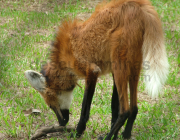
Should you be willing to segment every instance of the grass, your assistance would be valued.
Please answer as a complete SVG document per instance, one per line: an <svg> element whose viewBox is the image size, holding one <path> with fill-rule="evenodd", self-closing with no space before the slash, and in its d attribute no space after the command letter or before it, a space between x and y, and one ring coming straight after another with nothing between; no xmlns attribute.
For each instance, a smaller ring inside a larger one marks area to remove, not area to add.
<svg viewBox="0 0 180 140"><path fill-rule="evenodd" d="M47 60L48 52L48 48L53 39L55 30L63 18L69 17L74 17L85 13L84 15L93 11L97 2L91 1L93 2L74 0L67 3L59 2L51 0L8 0L6 1L2 0L0 3L0 59L0 139L29 139L36 130L43 126L58 125L57 120L54 113L49 109L41 97L28 83L24 76L24 71L30 69L40 71L41 64ZM180 138L180 57L180 22L179 24L180 18L179 4L178 0L152 0L152 3L155 7L161 18L163 25L169 62L171 66L169 76L163 91L164 94L158 99L154 100L147 95L144 90L144 85L140 80L139 87L139 93L138 98L139 112L136 120L134 126L131 139L154 140L174 139L177 140ZM94 98L92 103L90 119L87 124L87 129L81 139L95 139L101 134L105 134L110 130L111 110L110 108L112 88L112 80L110 75L105 77L99 78ZM80 81L79 83L83 88L77 87L74 91L74 98L70 110L71 113L70 118L69 125L76 126L80 117L81 104L83 97L84 87L84 82ZM41 110L40 115L25 115L22 110L27 110L30 108L35 108ZM52 136L47 139L69 139L67 133L56 136Z"/></svg>

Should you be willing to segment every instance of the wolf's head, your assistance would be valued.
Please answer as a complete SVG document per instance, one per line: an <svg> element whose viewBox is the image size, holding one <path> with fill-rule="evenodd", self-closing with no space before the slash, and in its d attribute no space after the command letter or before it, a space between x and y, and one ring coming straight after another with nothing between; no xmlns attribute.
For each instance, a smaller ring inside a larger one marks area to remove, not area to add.
<svg viewBox="0 0 180 140"><path fill-rule="evenodd" d="M40 73L32 70L29 70L25 71L25 76L34 89L38 91L42 96L47 104L55 113L58 119L59 125L64 126L66 125L69 120L69 110L72 100L73 96L72 93L74 88L76 84L76 81L73 75L68 73L68 70L66 69L61 70L56 68L52 68L52 66L46 65L47 66L43 68Z"/></svg>

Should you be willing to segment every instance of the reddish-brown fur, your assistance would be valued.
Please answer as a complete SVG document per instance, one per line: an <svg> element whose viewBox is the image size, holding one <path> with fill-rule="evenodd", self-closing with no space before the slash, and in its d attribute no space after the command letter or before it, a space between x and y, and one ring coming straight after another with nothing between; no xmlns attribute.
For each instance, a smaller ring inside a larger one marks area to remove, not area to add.
<svg viewBox="0 0 180 140"><path fill-rule="evenodd" d="M49 78L53 78L51 82L50 81L52 88L61 89L66 89L65 85L77 83L76 82L77 79L71 79L69 75L76 77L76 76L81 77L87 78L88 72L91 71L97 71L100 75L105 74L111 72L118 72L119 79L127 81L128 77L134 69L134 64L138 62L139 68L134 75L139 74L139 70L141 66L142 60L142 50L145 16L142 12L142 8L147 7L151 8L149 1L145 0L142 1L138 0L120 0L118 1L113 1L109 3L104 2L103 4L98 5L95 11L89 19L83 23L76 20L72 21L70 20L66 21L59 27L59 31L57 32L56 39L52 47L50 59L51 63L54 67L49 70L51 66L48 67L47 74ZM127 94L124 98L126 104L125 108L128 109L127 98ZM127 92L125 88L123 89L119 89L123 94ZM125 84L123 87L127 87L127 83L123 83ZM119 81L119 84L124 84ZM118 63L122 60L121 64ZM58 78L56 81L56 75ZM73 83L69 83L70 80ZM60 79L60 77L64 77Z"/></svg>
<svg viewBox="0 0 180 140"><path fill-rule="evenodd" d="M116 86L119 98L120 106L120 115L130 112L131 115L135 106L137 108L137 88L143 57L153 50L161 50L161 46L154 46L144 49L143 46L149 43L163 40L163 34L160 19L159 21L158 15L148 0L114 0L108 3L104 2L97 6L95 11L89 19L84 22L81 22L77 20L67 20L62 23L58 30L54 44L51 49L50 62L42 69L46 72L44 75L48 77L47 82L47 89L54 94L54 90L66 90L70 89L76 85L78 78L86 78L86 84L88 87L88 79L94 78L94 82L96 83L97 77L108 73L113 73ZM49 98L48 94L44 94L48 97L44 97L47 103L55 101L56 95L53 99ZM127 91L128 83L129 81L130 93L130 109L128 102L128 93ZM150 60L158 55L153 56L151 52ZM157 54L157 51L153 52ZM123 125L123 122L119 125Z"/></svg>

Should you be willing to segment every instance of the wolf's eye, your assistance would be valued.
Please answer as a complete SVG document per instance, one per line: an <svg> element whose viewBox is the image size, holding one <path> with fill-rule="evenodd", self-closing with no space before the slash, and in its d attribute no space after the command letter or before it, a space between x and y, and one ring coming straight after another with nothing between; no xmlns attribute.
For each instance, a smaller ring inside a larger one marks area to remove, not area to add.
<svg viewBox="0 0 180 140"><path fill-rule="evenodd" d="M49 106L51 108L52 108L50 104Z"/></svg>

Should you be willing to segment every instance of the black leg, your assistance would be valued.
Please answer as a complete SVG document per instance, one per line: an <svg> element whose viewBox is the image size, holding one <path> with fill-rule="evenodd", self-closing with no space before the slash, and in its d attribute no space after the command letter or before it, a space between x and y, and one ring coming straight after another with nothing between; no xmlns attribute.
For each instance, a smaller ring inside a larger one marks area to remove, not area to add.
<svg viewBox="0 0 180 140"><path fill-rule="evenodd" d="M131 137L131 133L134 121L135 121L138 111L138 108L136 107L134 107L132 112L128 119L127 124L123 133L122 132L123 138L127 139Z"/></svg>
<svg viewBox="0 0 180 140"><path fill-rule="evenodd" d="M112 140L112 136L113 138L113 140L115 140L117 137L119 130L124 124L127 118L128 118L130 114L129 110L128 112L124 112L124 113L120 115L119 112L120 112L119 108L120 109L119 99L116 84L115 86L115 82L114 81L113 93L111 103L112 115L111 126L111 130L106 137L105 140ZM103 140L103 137L100 137L99 140Z"/></svg>
<svg viewBox="0 0 180 140"><path fill-rule="evenodd" d="M122 132L123 138L127 139L131 137L131 133L134 121L135 121L138 111L137 102L137 89L139 78L140 73L140 69L136 69L136 72L132 67L131 72L131 78L129 79L130 95L130 111L131 109L130 113L131 111L129 118L128 116L128 120L124 131L123 134ZM139 64L141 64L140 62ZM139 66L140 68L140 65Z"/></svg>
<svg viewBox="0 0 180 140"><path fill-rule="evenodd" d="M118 117L119 107L119 102L117 89L114 81L113 91L111 103L112 116L111 123L111 129L112 129ZM116 139L118 134L118 131L115 135L114 133L114 138L112 139Z"/></svg>
<svg viewBox="0 0 180 140"><path fill-rule="evenodd" d="M119 109L119 102L117 88L115 84L115 81L113 84L113 90L111 102L112 117L111 122L111 129L112 129L118 117ZM116 134L115 132L113 139L115 140L117 138L118 132L118 130ZM97 139L99 140L103 140L103 137L101 136Z"/></svg>
<svg viewBox="0 0 180 140"><path fill-rule="evenodd" d="M116 139L117 135L117 134L119 130L124 124L129 115L129 111L127 112L122 114L118 116L118 117L115 123L110 132L107 136L105 140L111 140L112 136L114 135L113 139ZM116 137L115 135L116 133Z"/></svg>
<svg viewBox="0 0 180 140"><path fill-rule="evenodd" d="M90 78L92 79L87 79L86 81L85 90L82 106L81 115L80 120L76 129L76 137L80 137L86 128L86 124L89 118L90 108L91 104L95 89L97 78ZM71 134L71 137L73 137L73 134Z"/></svg>
<svg viewBox="0 0 180 140"><path fill-rule="evenodd" d="M119 69L113 67L114 80L117 90L118 95L119 105L118 117L116 121L112 127L110 132L105 139L106 140L112 140L110 139L114 136L115 137L114 140L117 136L117 134L119 130L124 124L127 118L129 117L130 113L128 99L128 93L127 89L128 85L128 75L126 66L126 62L124 61L120 61L122 62L117 61L116 66L122 69Z"/></svg>

